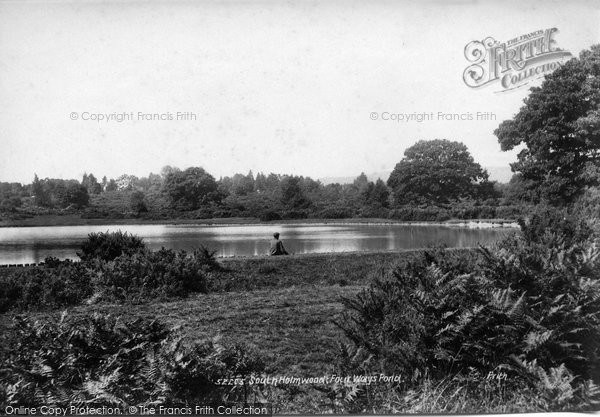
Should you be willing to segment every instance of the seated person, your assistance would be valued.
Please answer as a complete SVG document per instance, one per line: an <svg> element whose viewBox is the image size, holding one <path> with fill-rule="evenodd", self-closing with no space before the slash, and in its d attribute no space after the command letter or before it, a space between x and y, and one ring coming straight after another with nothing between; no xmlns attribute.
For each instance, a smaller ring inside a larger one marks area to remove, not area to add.
<svg viewBox="0 0 600 417"><path fill-rule="evenodd" d="M269 254L272 256L279 255L288 255L288 253L285 249L282 242L279 239L280 234L277 232L273 234L274 239L271 240L270 245L270 250Z"/></svg>

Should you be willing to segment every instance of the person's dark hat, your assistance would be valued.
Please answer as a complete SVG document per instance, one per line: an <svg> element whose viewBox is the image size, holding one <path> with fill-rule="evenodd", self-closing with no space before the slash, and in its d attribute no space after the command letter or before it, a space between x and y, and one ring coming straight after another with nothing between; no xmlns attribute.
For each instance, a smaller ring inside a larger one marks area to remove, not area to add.
<svg viewBox="0 0 600 417"><path fill-rule="evenodd" d="M279 232L275 232L274 234L273 232L273 236L276 238L277 238L281 235L280 234Z"/></svg>

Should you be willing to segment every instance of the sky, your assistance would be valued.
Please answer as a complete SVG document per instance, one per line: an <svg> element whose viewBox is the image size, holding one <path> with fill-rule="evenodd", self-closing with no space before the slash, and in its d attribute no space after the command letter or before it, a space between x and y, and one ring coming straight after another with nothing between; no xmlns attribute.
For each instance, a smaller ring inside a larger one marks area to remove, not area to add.
<svg viewBox="0 0 600 417"><path fill-rule="evenodd" d="M515 116L530 87L498 93L499 85L472 90L463 82L463 72L469 64L463 53L468 42L491 37L501 42L538 30L557 27L556 45L575 54L600 41L600 2L588 1L314 1L237 0L185 2L181 1L0 1L0 181L32 182L34 172L41 178L81 178L84 172L115 178L124 173L143 176L169 165L180 167L202 166L216 178L250 170L320 177L336 177L391 170L402 159L404 150L419 140L443 138L465 142L475 160L485 167L506 167L516 160L516 152L502 152L493 131L501 121ZM390 115L434 112L433 120L397 122ZM438 120L438 114L472 114L474 120ZM492 114L489 120L475 120L477 112ZM149 114L173 120L148 120Z"/></svg>

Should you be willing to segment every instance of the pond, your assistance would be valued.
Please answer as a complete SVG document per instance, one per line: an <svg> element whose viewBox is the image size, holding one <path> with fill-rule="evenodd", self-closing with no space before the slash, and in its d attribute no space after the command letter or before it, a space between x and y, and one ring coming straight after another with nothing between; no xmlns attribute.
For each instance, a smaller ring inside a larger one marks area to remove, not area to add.
<svg viewBox="0 0 600 417"><path fill-rule="evenodd" d="M204 245L217 252L218 257L265 255L268 251L273 232L279 232L286 248L290 253L312 253L411 249L443 244L449 247L469 247L488 244L517 229L509 227L481 228L444 225L384 224L271 224L211 226L203 225L154 225L145 225L16 227L0 228L0 264L38 263L51 256L63 259L78 259L76 252L89 233L120 230L140 236L151 249L167 248L188 250Z"/></svg>

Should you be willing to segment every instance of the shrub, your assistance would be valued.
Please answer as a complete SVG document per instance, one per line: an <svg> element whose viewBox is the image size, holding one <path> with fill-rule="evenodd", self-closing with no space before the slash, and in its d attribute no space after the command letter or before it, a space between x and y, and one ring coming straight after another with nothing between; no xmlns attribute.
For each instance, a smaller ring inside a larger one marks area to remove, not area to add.
<svg viewBox="0 0 600 417"><path fill-rule="evenodd" d="M228 218L233 217L232 212L231 210L225 209L218 209L214 211L213 217L216 218Z"/></svg>
<svg viewBox="0 0 600 417"><path fill-rule="evenodd" d="M525 213L529 212L529 208L524 206L499 206L495 208L497 218L506 219L517 219Z"/></svg>
<svg viewBox="0 0 600 417"><path fill-rule="evenodd" d="M417 256L402 260L392 271L390 275L376 276L370 286L352 298L344 298L342 301L348 312L343 320L338 323L348 338L361 348L365 348L379 360L383 370L409 375L421 371L430 365L436 341L435 334L441 325L434 321L448 310L459 308L471 296L476 299L471 291L475 285L467 281L458 286L457 280L450 281L449 276L466 277L476 260L474 256L465 256L459 251L447 251L442 248L423 250ZM455 290L449 291L452 285L456 286ZM444 282L444 288L439 287Z"/></svg>
<svg viewBox="0 0 600 417"><path fill-rule="evenodd" d="M264 211L260 213L259 218L262 221L272 221L281 220L282 218L280 214L274 211Z"/></svg>
<svg viewBox="0 0 600 417"><path fill-rule="evenodd" d="M62 261L56 257L48 256L44 259L43 265L47 267L48 268L56 268L66 263L70 263L70 261Z"/></svg>
<svg viewBox="0 0 600 417"><path fill-rule="evenodd" d="M389 218L389 209L380 206L374 205L369 206L363 206L358 212L358 217L365 218Z"/></svg>
<svg viewBox="0 0 600 417"><path fill-rule="evenodd" d="M95 278L95 284L102 298L126 300L142 300L154 298L183 297L194 292L207 292L207 273L216 268L216 262L212 253L199 249L188 255L185 251L177 251L163 248L158 251L145 251L136 253L132 255L123 255L110 262L101 264L100 269Z"/></svg>
<svg viewBox="0 0 600 417"><path fill-rule="evenodd" d="M83 261L90 261L96 259L104 261L110 261L122 255L131 255L144 249L145 245L140 237L118 231L117 232L95 233L88 234L88 239L82 244L81 249L77 254Z"/></svg>
<svg viewBox="0 0 600 417"><path fill-rule="evenodd" d="M304 219L308 218L308 212L305 210L284 210L281 216L284 219L296 220L299 219Z"/></svg>
<svg viewBox="0 0 600 417"><path fill-rule="evenodd" d="M496 208L494 207L479 205L475 204L475 205L470 204L468 205L458 205L450 208L449 213L451 217L461 219L488 219L496 217Z"/></svg>
<svg viewBox="0 0 600 417"><path fill-rule="evenodd" d="M570 247L576 245L581 246L580 243L584 242L590 238L593 232L592 228L580 217L574 213L570 212L566 209L560 209L544 206L538 206L532 212L527 220L522 218L518 221L526 242L541 243L545 241L545 246L555 246L560 244L560 242L552 241L553 237L562 240L565 246Z"/></svg>
<svg viewBox="0 0 600 417"><path fill-rule="evenodd" d="M8 276L0 276L0 313L6 312L13 308L17 305L21 303L21 300L23 292L23 282L12 278L12 275Z"/></svg>
<svg viewBox="0 0 600 417"><path fill-rule="evenodd" d="M350 218L354 216L354 211L348 208L344 208L330 207L331 208L326 208L318 213L317 216L318 218L329 219L341 219Z"/></svg>
<svg viewBox="0 0 600 417"><path fill-rule="evenodd" d="M400 207L390 211L389 218L407 221L444 221L453 218L466 220L473 219L490 219L494 218L515 219L519 218L523 213L528 211L522 208L514 206L504 206L482 205L475 202L466 202L464 203L456 203L451 205L433 206L413 206L409 205Z"/></svg>
<svg viewBox="0 0 600 417"><path fill-rule="evenodd" d="M216 251L211 250L203 245L202 245L192 251L192 257L205 269L211 272L215 271L219 271L223 270L222 266L217 260L216 255Z"/></svg>
<svg viewBox="0 0 600 417"><path fill-rule="evenodd" d="M117 406L136 404L166 403L177 406L193 403L223 402L230 388L216 384L219 379L251 374L262 371L262 362L255 353L240 346L224 347L216 340L189 341L183 338L177 331L169 329L159 322L146 319L121 319L109 315L75 316L64 314L59 321L39 321L18 316L8 336L12 347L1 352L3 366L0 372L0 407L10 404L40 405L49 403L58 406L66 406L72 403Z"/></svg>
<svg viewBox="0 0 600 417"><path fill-rule="evenodd" d="M444 221L450 219L449 213L444 209L440 207L430 206L420 207L406 206L390 211L389 216L391 218L406 221Z"/></svg>
<svg viewBox="0 0 600 417"><path fill-rule="evenodd" d="M93 291L92 278L92 272L80 264L67 261L59 261L55 259L47 259L45 265L41 266L15 269L9 274L0 276L0 312L5 312L14 308L24 309L35 308L52 308L68 306L78 304L92 295Z"/></svg>
<svg viewBox="0 0 600 417"><path fill-rule="evenodd" d="M89 258L88 262L61 261L56 258L47 257L43 266L11 269L7 274L0 275L0 313L15 309L55 308L79 304L85 301L90 302L108 300L115 300L140 302L158 298L183 297L196 292L207 292L207 280L212 273L223 269L215 258L215 253L202 246L189 253L164 249L157 251L140 250L130 255L125 253L111 261L94 258Z"/></svg>
<svg viewBox="0 0 600 417"><path fill-rule="evenodd" d="M0 202L0 211L13 212L15 212L17 208L22 206L22 201L20 197L11 197L9 198L5 198L1 201Z"/></svg>
<svg viewBox="0 0 600 417"><path fill-rule="evenodd" d="M130 209L134 212L138 214L149 211L148 210L144 192L137 190L132 192L130 196Z"/></svg>
<svg viewBox="0 0 600 417"><path fill-rule="evenodd" d="M413 376L416 380L423 371L436 380L451 373L464 374L473 369L483 373L501 369L537 388L555 386L550 396L564 396L560 403L547 403L548 407L589 407L599 393L591 381L600 382L600 250L588 227L576 218L565 217L563 212L546 212L533 214L529 221L522 224L523 234L510 236L491 249L480 248L478 262L461 260L459 255L439 250L423 250L418 257L397 266L388 275L375 279L371 285L353 298L343 300L348 312L338 324L354 344L372 354L385 370Z"/></svg>

